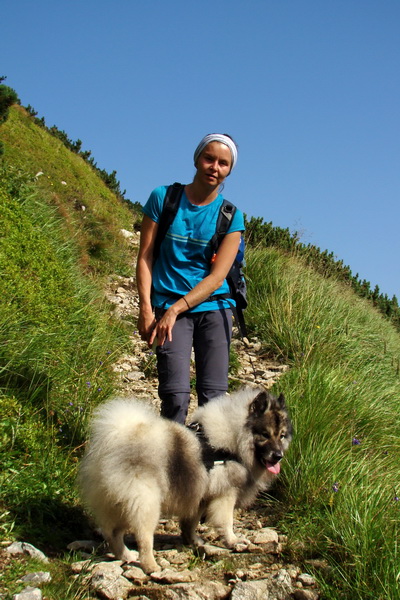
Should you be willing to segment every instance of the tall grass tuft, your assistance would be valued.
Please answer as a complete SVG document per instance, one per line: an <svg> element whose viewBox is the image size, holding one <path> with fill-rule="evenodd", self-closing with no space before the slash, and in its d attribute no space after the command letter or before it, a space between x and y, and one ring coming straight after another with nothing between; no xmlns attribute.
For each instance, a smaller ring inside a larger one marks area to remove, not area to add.
<svg viewBox="0 0 400 600"><path fill-rule="evenodd" d="M398 582L400 567L398 552L398 530L400 503L400 423L398 417L400 383L395 361L400 354L400 339L396 330L369 305L340 284L325 279L274 250L250 250L247 258L250 302L248 319L264 341L266 348L290 361L291 371L280 380L279 386L287 397L295 427L295 438L283 470L280 492L282 505L286 507L280 524L286 528L291 540L306 539L311 540L302 557L324 556L334 568L324 582L326 598L398 598Z"/></svg>

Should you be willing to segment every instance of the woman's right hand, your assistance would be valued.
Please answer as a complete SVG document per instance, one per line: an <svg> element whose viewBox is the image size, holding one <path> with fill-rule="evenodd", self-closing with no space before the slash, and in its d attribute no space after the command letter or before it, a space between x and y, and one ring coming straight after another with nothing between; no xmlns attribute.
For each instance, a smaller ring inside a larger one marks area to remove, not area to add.
<svg viewBox="0 0 400 600"><path fill-rule="evenodd" d="M152 310L144 309L141 308L139 311L138 324L138 329L141 339L146 342L151 346L150 340L154 329L156 326L156 320L154 314Z"/></svg>

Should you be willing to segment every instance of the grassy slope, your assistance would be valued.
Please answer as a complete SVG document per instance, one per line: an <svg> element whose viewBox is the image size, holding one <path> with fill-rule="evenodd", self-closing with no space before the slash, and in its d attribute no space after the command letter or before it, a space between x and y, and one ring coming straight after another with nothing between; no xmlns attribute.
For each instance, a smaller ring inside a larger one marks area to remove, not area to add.
<svg viewBox="0 0 400 600"><path fill-rule="evenodd" d="M112 366L115 356L124 350L128 338L126 328L115 324L110 318L110 308L104 299L101 287L102 277L110 273L132 274L133 258L129 245L120 233L120 228L131 228L138 216L112 194L88 165L33 122L20 107L13 107L8 121L2 127L0 133L5 146L5 154L0 166L0 479L0 533L3 539L12 536L56 548L64 547L64 540L71 539L71 530L82 528L82 520L70 518L77 504L74 482L77 458L84 435L86 416L91 408L110 394L114 385ZM33 178L41 170L44 174Z"/></svg>
<svg viewBox="0 0 400 600"><path fill-rule="evenodd" d="M61 143L33 124L21 108L14 107L1 133L5 143L8 174L0 177L1 229L6 235L0 238L1 297L0 310L0 458L3 474L0 483L0 533L3 538L22 538L59 552L82 525L73 483L86 411L109 394L113 384L108 366L124 342L124 332L115 330L108 318L108 310L87 273L129 272L131 257L117 230L132 227L132 214L107 189L82 159L66 150ZM398 417L400 336L372 307L341 286L318 276L297 262L271 250L247 252L250 305L246 319L263 341L265 349L290 361L292 368L278 383L287 396L295 424L296 436L282 470L281 484L277 491L282 510L280 526L288 531L295 559L325 557L335 570L326 575L325 598L397 599L396 578L400 570L397 543L399 508L399 424ZM18 166L32 176L43 170L33 191L25 186L26 177L9 170ZM66 584L60 584L66 598L75 596L66 594ZM76 210L82 203L88 210Z"/></svg>
<svg viewBox="0 0 400 600"><path fill-rule="evenodd" d="M400 423L398 417L400 386L399 372L400 338L398 332L367 303L342 286L321 277L292 260L272 250L249 252L247 258L251 299L248 317L268 348L292 363L292 370L278 383L287 398L293 416L296 434L293 446L283 469L282 486L282 518L279 526L285 527L291 539L308 541L299 556L317 557L324 556L335 569L333 575L327 578L326 598L343 598L398 598L397 581L400 565L397 547L400 503Z"/></svg>
<svg viewBox="0 0 400 600"><path fill-rule="evenodd" d="M37 188L42 199L57 208L64 221L68 237L74 237L80 250L80 261L83 266L100 270L107 269L111 272L128 273L130 266L128 247L119 233L120 228L132 229L139 215L133 212L111 192L94 172L90 165L77 155L68 150L61 141L48 134L44 129L36 125L23 108L14 105L7 121L1 128L1 138L5 146L5 161L17 169L21 169L33 178L39 171L44 174L37 177Z"/></svg>

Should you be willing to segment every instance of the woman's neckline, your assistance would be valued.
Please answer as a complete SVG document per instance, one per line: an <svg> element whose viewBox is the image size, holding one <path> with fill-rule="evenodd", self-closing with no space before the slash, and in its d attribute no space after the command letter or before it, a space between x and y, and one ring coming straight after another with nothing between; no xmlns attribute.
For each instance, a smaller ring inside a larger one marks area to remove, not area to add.
<svg viewBox="0 0 400 600"><path fill-rule="evenodd" d="M200 207L206 206L212 204L218 197L220 195L218 190L214 198L207 200L199 202L193 201L191 200L188 193L187 194L188 185L186 185L184 189L184 192L188 202L193 206L197 206Z"/></svg>

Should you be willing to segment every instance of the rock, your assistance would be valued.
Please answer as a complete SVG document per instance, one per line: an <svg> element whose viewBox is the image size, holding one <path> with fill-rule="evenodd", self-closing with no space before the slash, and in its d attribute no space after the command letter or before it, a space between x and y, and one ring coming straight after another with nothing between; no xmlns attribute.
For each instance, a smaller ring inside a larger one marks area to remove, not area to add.
<svg viewBox="0 0 400 600"><path fill-rule="evenodd" d="M97 564L90 560L84 560L82 561L75 562L71 564L71 569L74 574L79 574L83 572L86 572L92 569Z"/></svg>
<svg viewBox="0 0 400 600"><path fill-rule="evenodd" d="M47 583L51 581L51 576L49 572L33 572L35 573L30 573L24 576L20 579L21 582L26 583L31 583L36 585L40 585L44 583Z"/></svg>
<svg viewBox="0 0 400 600"><path fill-rule="evenodd" d="M21 592L17 594L13 595L13 600L42 600L42 593L40 589L39 588L27 587L26 589Z"/></svg>
<svg viewBox="0 0 400 600"><path fill-rule="evenodd" d="M262 528L255 534L252 541L258 546L261 546L264 552L269 553L277 553L280 547L278 535L276 531L270 528Z"/></svg>
<svg viewBox="0 0 400 600"><path fill-rule="evenodd" d="M145 379L145 375L143 372L137 371L129 371L123 378L129 381L137 381Z"/></svg>
<svg viewBox="0 0 400 600"><path fill-rule="evenodd" d="M21 554L26 555L46 563L49 561L45 554L30 544L25 542L15 542L6 548L6 552L12 555L17 555Z"/></svg>
<svg viewBox="0 0 400 600"><path fill-rule="evenodd" d="M242 581L237 583L233 589L230 600L290 600L292 597L293 588L291 578L285 570L282 569L273 577L266 578L252 581Z"/></svg>
<svg viewBox="0 0 400 600"><path fill-rule="evenodd" d="M171 564L170 561L163 557L159 557L158 555L157 560L157 562L159 566L160 566L162 570L171 568Z"/></svg>
<svg viewBox="0 0 400 600"><path fill-rule="evenodd" d="M115 575L122 575L123 573L122 565L124 561L116 560L115 561L107 562L105 561L94 564L91 570L92 574L100 573L104 573L106 572L111 573Z"/></svg>
<svg viewBox="0 0 400 600"><path fill-rule="evenodd" d="M288 566L287 568L287 572L288 572L292 580L296 580L297 578L300 573L300 569L296 567L292 566Z"/></svg>
<svg viewBox="0 0 400 600"><path fill-rule="evenodd" d="M173 585L168 588L163 589L163 593L162 598L168 600L226 600L229 596L231 588L218 582L214 582L206 581L207 582L188 584L186 583Z"/></svg>
<svg viewBox="0 0 400 600"><path fill-rule="evenodd" d="M231 595L230 600L269 600L270 597L268 593L268 580L259 580L257 581L245 582L241 581L236 584L233 589Z"/></svg>
<svg viewBox="0 0 400 600"><path fill-rule="evenodd" d="M149 576L145 574L141 568L133 566L129 566L126 570L125 569L123 574L125 578L136 583L144 583L148 581L149 580Z"/></svg>
<svg viewBox="0 0 400 600"><path fill-rule="evenodd" d="M129 593L137 587L122 575L123 571L121 565L121 560L109 563L99 563L93 568L90 578L90 587L103 598L107 600L118 600L127 598Z"/></svg>
<svg viewBox="0 0 400 600"><path fill-rule="evenodd" d="M263 563L257 562L259 563L254 563L250 565L249 564L249 569L255 571L263 568Z"/></svg>
<svg viewBox="0 0 400 600"><path fill-rule="evenodd" d="M273 542L275 543L279 543L279 538L277 533L275 529L269 528L260 528L257 532L253 537L252 541L256 544L264 544Z"/></svg>
<svg viewBox="0 0 400 600"><path fill-rule="evenodd" d="M311 587L316 585L316 581L312 575L305 573L301 573L297 578L297 579L303 586L307 587Z"/></svg>
<svg viewBox="0 0 400 600"><path fill-rule="evenodd" d="M133 238L135 236L133 232L123 229L121 229L120 232L123 237L127 239Z"/></svg>
<svg viewBox="0 0 400 600"><path fill-rule="evenodd" d="M177 571L170 569L166 569L162 571L151 573L151 579L159 583L164 583L171 584L192 582L198 580L198 572L194 570Z"/></svg>
<svg viewBox="0 0 400 600"><path fill-rule="evenodd" d="M271 593L271 598L273 597L279 600L285 600L291 597L293 590L292 580L287 570L281 568L272 580L270 589Z"/></svg>
<svg viewBox="0 0 400 600"><path fill-rule="evenodd" d="M247 551L251 553L258 554L260 553L260 546L257 545L253 543L251 543L247 545Z"/></svg>

